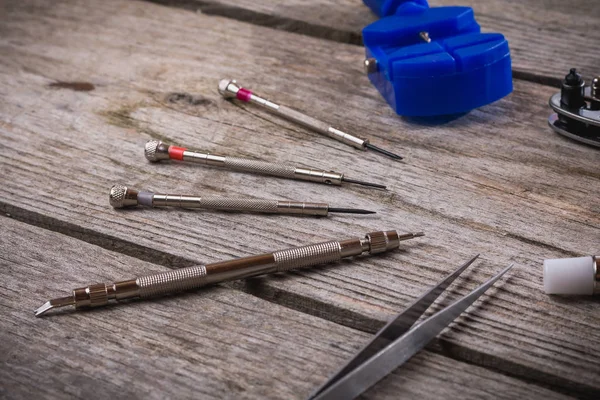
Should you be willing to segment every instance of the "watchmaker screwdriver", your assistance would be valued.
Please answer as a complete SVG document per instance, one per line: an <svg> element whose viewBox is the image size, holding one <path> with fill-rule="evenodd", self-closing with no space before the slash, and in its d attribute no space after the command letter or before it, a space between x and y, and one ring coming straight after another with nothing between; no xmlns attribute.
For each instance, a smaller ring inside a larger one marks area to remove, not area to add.
<svg viewBox="0 0 600 400"><path fill-rule="evenodd" d="M326 203L315 203L279 200L271 200L244 198L232 198L205 196L190 196L174 194L158 194L147 191L142 191L118 184L110 188L109 199L110 205L115 208L133 207L139 205L151 207L167 207L198 208L230 211L287 214L318 216L327 216L329 212L336 213L371 214L376 212L361 209L341 208L332 208Z"/></svg>
<svg viewBox="0 0 600 400"><path fill-rule="evenodd" d="M371 144L368 139L363 139L352 135L332 127L326 123L304 114L285 106L277 104L266 99L241 86L234 80L230 80L224 79L219 82L218 91L225 98L231 98L235 97L241 101L255 104L275 114L322 134L361 150L365 150L370 149L397 160L402 160L402 157L398 155Z"/></svg>
<svg viewBox="0 0 600 400"><path fill-rule="evenodd" d="M396 230L367 233L364 238L355 238L338 241L331 241L246 257L204 265L193 266L149 275L109 284L96 284L73 290L71 295L48 301L34 312L37 317L54 308L74 305L78 309L90 307L104 306L111 300L121 300L135 298L149 298L193 289L210 284L279 272L333 262L349 257L360 255L365 252L372 254L382 253L399 247L400 242L425 235L421 232L398 235Z"/></svg>
<svg viewBox="0 0 600 400"><path fill-rule="evenodd" d="M215 166L219 166L234 170L309 181L336 185L340 185L344 182L352 183L386 190L386 186L347 178L341 173L312 168L302 167L256 160L205 153L195 152L182 147L167 144L160 141L151 140L145 144L145 155L148 160L152 162L171 159Z"/></svg>

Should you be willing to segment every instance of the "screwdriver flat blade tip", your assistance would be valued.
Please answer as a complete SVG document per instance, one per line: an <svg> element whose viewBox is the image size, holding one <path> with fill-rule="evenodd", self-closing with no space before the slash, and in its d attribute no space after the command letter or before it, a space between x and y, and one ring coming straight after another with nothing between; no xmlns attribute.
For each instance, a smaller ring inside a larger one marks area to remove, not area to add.
<svg viewBox="0 0 600 400"><path fill-rule="evenodd" d="M41 306L35 310L35 317L40 317L41 316L50 310L54 308L62 307L70 305L74 305L75 303L73 296L68 296L61 298L55 299L48 301Z"/></svg>
<svg viewBox="0 0 600 400"><path fill-rule="evenodd" d="M373 150L389 157L396 160L401 160L404 158L403 157L396 154L388 151L376 146L369 143L365 145L367 149Z"/></svg>
<svg viewBox="0 0 600 400"><path fill-rule="evenodd" d="M38 317L45 313L49 310L53 308L53 307L50 302L51 301L48 301L45 303L37 309L35 311L35 316Z"/></svg>
<svg viewBox="0 0 600 400"><path fill-rule="evenodd" d="M341 208L331 208L331 207L327 210L332 213L342 213L363 214L374 214L377 212L368 210L361 209Z"/></svg>
<svg viewBox="0 0 600 400"><path fill-rule="evenodd" d="M342 177L342 181L355 184L377 188L385 190L388 188L384 185L377 184L358 180L346 178L347 177Z"/></svg>
<svg viewBox="0 0 600 400"><path fill-rule="evenodd" d="M425 233L423 232L414 232L412 233L408 233L400 235L399 236L399 240L401 241L408 240L419 237L425 236Z"/></svg>

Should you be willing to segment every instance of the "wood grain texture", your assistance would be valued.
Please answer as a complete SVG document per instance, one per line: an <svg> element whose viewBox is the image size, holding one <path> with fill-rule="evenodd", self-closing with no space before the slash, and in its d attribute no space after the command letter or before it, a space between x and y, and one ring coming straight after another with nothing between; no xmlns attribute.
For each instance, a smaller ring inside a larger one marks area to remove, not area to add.
<svg viewBox="0 0 600 400"><path fill-rule="evenodd" d="M598 302L592 298L556 298L543 295L541 259L598 253L600 236L599 197L598 151L556 136L546 125L550 88L518 81L513 96L440 126L398 118L382 101L360 71L361 48L145 3L114 0L93 5L78 1L4 3L0 33L0 94L1 169L3 180L0 208L17 218L164 266L175 267L265 252L324 240L357 236L376 229L425 230L428 237L405 244L404 251L286 275L254 279L234 286L264 299L371 333L448 270L480 251L484 259L449 292L450 299L465 293L513 260L518 268L442 335L435 348L445 354L582 397L594 398L599 389L600 343ZM173 210L145 210L113 211L108 205L108 187L119 181L154 191L237 195L314 201L379 210L378 216L319 219ZM151 137L226 154L320 166L389 185L389 192L349 187L337 188L187 165L148 164L143 157L143 143ZM216 89L219 78L235 77L250 88L347 130L372 138L373 143L407 156L405 164L350 149L257 110L220 99ZM56 82L89 82L95 90L78 91L50 86ZM330 61L318 57L325 53L333 55Z"/></svg>
<svg viewBox="0 0 600 400"><path fill-rule="evenodd" d="M160 271L166 268L102 249L66 236L12 220L0 216L3 230L0 240L0 304L3 316L0 327L0 396L13 399L68 398L264 398L283 399L304 398L368 340L368 334L285 308L232 289L215 287L150 301L135 301L85 312L64 310L40 319L34 317L32 310L49 296L64 295L69 288L85 286L92 282L111 282L115 277L136 276ZM474 366L424 351L362 397L394 400L400 392L408 398L531 398L564 399L568 397Z"/></svg>
<svg viewBox="0 0 600 400"><path fill-rule="evenodd" d="M486 1L470 0L430 0L430 7L459 5L472 7L483 31L504 33L510 44L515 78L557 85L570 68L578 67L588 79L599 74L600 55L593 50L600 39L600 33L597 28L600 17L600 2L583 0L490 0ZM281 2L262 0L149 0L156 3L223 16L274 28L347 43L362 44L361 34L362 28L376 20L377 16L359 0L296 0Z"/></svg>

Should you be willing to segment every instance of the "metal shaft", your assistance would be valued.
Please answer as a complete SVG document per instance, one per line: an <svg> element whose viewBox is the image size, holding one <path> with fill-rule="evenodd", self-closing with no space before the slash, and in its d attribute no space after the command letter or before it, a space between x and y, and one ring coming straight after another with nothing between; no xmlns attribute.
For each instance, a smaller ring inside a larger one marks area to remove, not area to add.
<svg viewBox="0 0 600 400"><path fill-rule="evenodd" d="M280 105L266 99L247 89L242 87L234 80L221 80L219 84L219 91L222 96L226 98L236 98L242 101L255 104L273 113L307 128L322 134L358 149L365 150L369 148L396 159L402 159L402 157L369 144L369 140L360 138L335 128L326 123L290 108L283 105Z"/></svg>
<svg viewBox="0 0 600 400"><path fill-rule="evenodd" d="M205 196L190 196L175 194L159 194L147 191L142 191L118 184L110 188L109 201L114 208L134 207L139 205L150 207L168 207L199 208L217 210L282 214L288 214L318 216L327 216L329 212L342 212L360 214L371 214L375 212L360 209L330 208L329 204L280 200L271 200L244 198L232 198Z"/></svg>
<svg viewBox="0 0 600 400"><path fill-rule="evenodd" d="M220 282L246 278L259 275L279 272L333 262L364 253L377 254L398 248L401 241L423 236L422 232L399 235L396 231L380 231L367 234L364 238L356 238L338 241L333 241L299 247L205 265L201 265L173 270L109 284L97 284L73 290L72 295L66 297L50 300L36 310L35 315L39 316L54 308L73 305L77 308L104 306L112 300L119 300L135 298L146 298L174 293Z"/></svg>
<svg viewBox="0 0 600 400"><path fill-rule="evenodd" d="M161 141L150 140L145 146L145 155L148 160L152 162L171 159L174 160L186 161L205 165L218 166L233 170L255 173L294 179L337 185L341 185L345 179L344 174L336 172L313 168L295 166L256 160L205 153L196 152L185 148L167 144ZM385 189L385 185L381 185L356 181L359 184Z"/></svg>

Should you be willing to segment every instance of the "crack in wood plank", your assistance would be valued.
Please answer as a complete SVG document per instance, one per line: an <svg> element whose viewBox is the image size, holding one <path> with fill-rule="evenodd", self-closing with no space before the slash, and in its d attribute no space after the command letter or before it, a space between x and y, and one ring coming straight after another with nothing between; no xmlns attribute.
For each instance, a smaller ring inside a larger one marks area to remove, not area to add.
<svg viewBox="0 0 600 400"><path fill-rule="evenodd" d="M536 0L523 1L509 4L502 0L495 0L484 5L474 0L463 1L463 5L474 7L477 20L485 31L496 31L506 34L513 45L513 78L559 88L563 75L574 65L583 70L588 75L599 73L594 70L600 60L569 47L570 40L578 42L577 49L592 48L599 37L592 34L594 12L600 12L599 8L583 0L571 4L568 11L581 10L579 18L570 18L562 4L537 4ZM265 1L211 0L144 0L155 4L234 19L246 23L343 43L362 46L361 31L363 27L377 19L366 6L350 0L324 1L309 5L303 2L295 1L282 4ZM550 19L546 21L530 18L538 12L540 6L545 7ZM455 5L453 0L430 1L432 7L436 6ZM543 60L533 63L527 60L538 56ZM556 75L549 74L548 69L552 70ZM558 64L563 68L551 67ZM562 36L572 38L562 40ZM553 39L548 40L541 34ZM580 23L585 17L586 23ZM580 61L575 65L573 60ZM560 47L560 52L555 48Z"/></svg>

